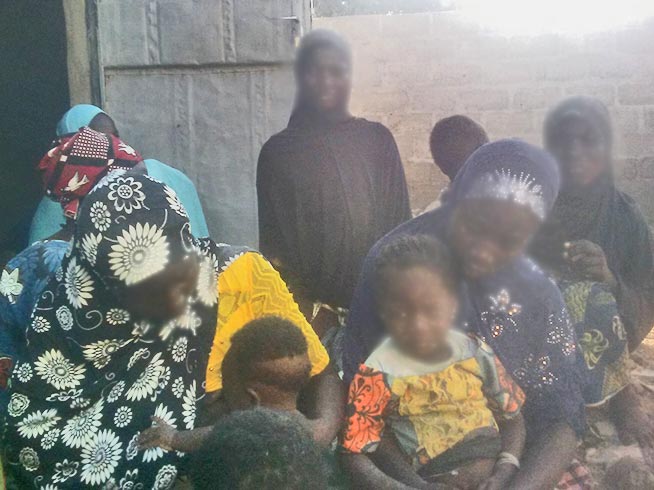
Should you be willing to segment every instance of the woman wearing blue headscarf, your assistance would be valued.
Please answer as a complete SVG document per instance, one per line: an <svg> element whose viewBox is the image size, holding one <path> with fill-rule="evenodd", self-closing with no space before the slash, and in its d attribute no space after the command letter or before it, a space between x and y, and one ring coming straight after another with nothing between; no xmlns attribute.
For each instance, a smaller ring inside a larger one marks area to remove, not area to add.
<svg viewBox="0 0 654 490"><path fill-rule="evenodd" d="M584 406L577 364L577 344L560 291L524 253L527 245L552 207L559 189L559 174L556 164L547 153L519 140L501 140L483 146L473 154L454 181L443 207L401 225L378 242L369 253L352 303L344 340L344 381L349 382L359 365L364 362L382 336L382 325L375 312L371 276L374 259L386 242L398 235L428 234L441 239L450 246L459 262L466 280L461 295L460 321L462 328L472 331L487 341L526 394L527 400L523 412L527 426L527 446L521 467L513 480L511 488L553 489L574 455L578 437L584 429Z"/></svg>
<svg viewBox="0 0 654 490"><path fill-rule="evenodd" d="M180 171L154 159L144 159L148 175L166 184L175 191L188 212L193 234L197 237L205 237L209 234L201 203L195 187L189 178ZM82 127L87 126L98 131L119 136L114 122L106 113L96 106L88 104L78 104L65 113L57 125L56 130L57 137L75 133ZM48 238L58 232L65 223L65 219L60 204L44 196L40 203L31 224L29 236L29 244Z"/></svg>

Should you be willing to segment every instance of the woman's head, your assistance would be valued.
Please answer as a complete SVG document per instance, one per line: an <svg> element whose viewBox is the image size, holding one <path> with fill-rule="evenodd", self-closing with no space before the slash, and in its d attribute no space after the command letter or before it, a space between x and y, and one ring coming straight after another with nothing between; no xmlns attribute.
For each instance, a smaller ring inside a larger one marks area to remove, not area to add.
<svg viewBox="0 0 654 490"><path fill-rule="evenodd" d="M448 195L447 204L451 210L448 240L451 248L457 257L463 272L470 280L489 275L523 253L551 209L559 189L559 173L554 160L544 151L518 140L501 140L483 146L473 154L456 178Z"/></svg>
<svg viewBox="0 0 654 490"><path fill-rule="evenodd" d="M57 138L73 134L77 132L82 128L86 126L90 127L95 130L106 134L110 134L119 137L118 131L112 118L98 107L90 104L77 104L67 111L62 117L58 123L56 129Z"/></svg>
<svg viewBox="0 0 654 490"><path fill-rule="evenodd" d="M419 235L417 236L400 236L385 245L375 260L373 281L378 312L389 334L404 351L417 358L428 359L444 346L447 333L451 327L457 313L459 288L459 276L452 255L443 243L431 237Z"/></svg>
<svg viewBox="0 0 654 490"><path fill-rule="evenodd" d="M295 71L298 90L298 103L315 111L326 113L343 112L347 110L351 89L352 58L350 47L344 39L335 33L324 30L315 30L303 37L297 55L295 65Z"/></svg>
<svg viewBox="0 0 654 490"><path fill-rule="evenodd" d="M198 250L190 233L188 217L179 199L172 189L146 176L131 172L126 173L118 171L106 176L87 197L80 209L73 247L73 252L81 264L94 272L116 299L132 316L163 323L178 317L184 313L191 298L197 290L200 261Z"/></svg>
<svg viewBox="0 0 654 490"><path fill-rule="evenodd" d="M547 116L544 128L544 139L546 148L554 155L561 169L563 191L577 193L582 192L597 183L602 175L610 174L611 170L612 132L609 112L605 105L597 99L583 96L575 96L563 100Z"/></svg>
<svg viewBox="0 0 654 490"><path fill-rule="evenodd" d="M57 140L56 145L44 155L39 164L39 170L45 194L51 199L60 203L64 210L64 215L71 220L75 219L81 201L108 172L119 169L127 170L139 167L143 159L136 150L116 137L92 129L84 126L81 130Z"/></svg>

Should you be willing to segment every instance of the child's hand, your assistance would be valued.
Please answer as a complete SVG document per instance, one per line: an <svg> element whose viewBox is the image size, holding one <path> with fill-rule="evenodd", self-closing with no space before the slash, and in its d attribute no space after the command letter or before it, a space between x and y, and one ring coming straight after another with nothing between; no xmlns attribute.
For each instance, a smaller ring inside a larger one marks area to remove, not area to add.
<svg viewBox="0 0 654 490"><path fill-rule="evenodd" d="M151 418L155 425L150 428L143 431L138 438L138 446L140 450L158 447L168 450L174 450L174 440L177 433L177 430L160 418L153 416Z"/></svg>

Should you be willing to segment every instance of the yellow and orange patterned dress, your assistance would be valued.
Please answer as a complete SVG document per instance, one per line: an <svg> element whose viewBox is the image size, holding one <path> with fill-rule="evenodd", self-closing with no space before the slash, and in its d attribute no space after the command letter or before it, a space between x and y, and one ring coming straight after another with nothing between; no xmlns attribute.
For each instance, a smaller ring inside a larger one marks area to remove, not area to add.
<svg viewBox="0 0 654 490"><path fill-rule="evenodd" d="M459 443L470 440L479 435L490 436L499 435L495 417L510 419L519 413L524 401L524 393L509 376L490 348L481 341L456 331L450 331L448 339L452 354L448 360L437 363L424 363L409 357L398 349L391 339L384 340L360 368L350 386L347 411L348 421L342 439L342 449L352 453L370 453L376 450L386 429L391 429L400 446L417 469L425 465Z"/></svg>
<svg viewBox="0 0 654 490"><path fill-rule="evenodd" d="M223 359L231 344L231 337L250 321L266 316L278 316L290 321L300 328L307 340L309 355L312 365L312 376L321 373L329 363L329 356L312 328L302 313L280 275L262 255L250 249L219 244L220 257L214 257L220 270L218 281L218 294L219 302L217 327L209 359L206 376L206 392L212 392L222 389L222 378L221 367Z"/></svg>

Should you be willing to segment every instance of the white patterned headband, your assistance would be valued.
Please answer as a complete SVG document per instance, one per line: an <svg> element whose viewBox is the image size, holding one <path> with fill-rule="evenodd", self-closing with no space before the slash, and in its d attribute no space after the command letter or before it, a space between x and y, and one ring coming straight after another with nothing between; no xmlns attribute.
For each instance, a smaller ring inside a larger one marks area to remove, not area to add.
<svg viewBox="0 0 654 490"><path fill-rule="evenodd" d="M536 183L536 181L530 174L522 172L515 174L509 170L502 168L486 174L474 184L470 191L466 194L466 198L475 198L482 199L487 198L498 200L513 202L523 206L527 206L543 221L546 216L546 206L541 185Z"/></svg>

